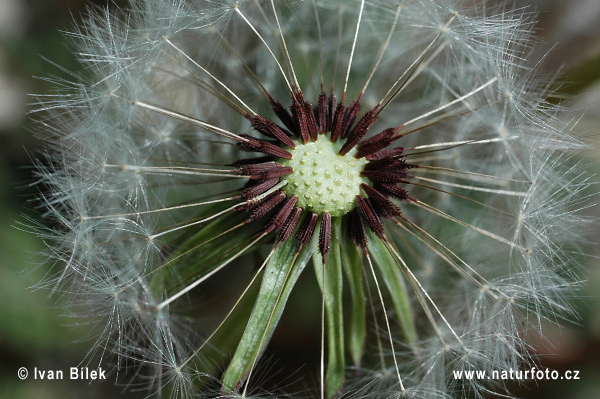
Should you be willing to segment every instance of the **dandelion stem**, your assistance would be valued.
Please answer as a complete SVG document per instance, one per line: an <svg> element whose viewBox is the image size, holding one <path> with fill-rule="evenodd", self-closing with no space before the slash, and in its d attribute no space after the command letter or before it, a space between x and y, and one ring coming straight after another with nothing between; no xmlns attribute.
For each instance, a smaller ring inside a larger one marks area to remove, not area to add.
<svg viewBox="0 0 600 399"><path fill-rule="evenodd" d="M325 267L325 255L323 255L322 276L323 286L322 290L321 317L321 338L320 361L320 381L321 379L320 391L321 399L324 399L325 395L326 386L325 375L325 293L326 288L327 290Z"/></svg>

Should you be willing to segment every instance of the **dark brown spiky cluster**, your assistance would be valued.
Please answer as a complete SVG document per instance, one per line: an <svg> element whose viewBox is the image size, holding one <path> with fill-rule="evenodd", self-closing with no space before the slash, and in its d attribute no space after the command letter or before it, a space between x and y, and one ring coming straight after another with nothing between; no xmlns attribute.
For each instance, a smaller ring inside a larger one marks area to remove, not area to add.
<svg viewBox="0 0 600 399"><path fill-rule="evenodd" d="M378 118L378 106L366 112L356 122L361 106L361 97L346 108L343 97L339 103L333 94L328 97L323 91L319 96L317 105L312 107L299 90L292 93L292 103L289 109L270 97L271 106L282 125L257 115L245 114L254 129L272 140L258 139L248 135L240 135L245 141L239 140L239 144L244 150L267 154L261 157L235 162L236 172L248 177L249 181L241 191L241 198L246 201L246 208L251 214L249 221L254 221L272 215L265 225L265 233L277 232L277 244L287 240L300 224L296 234L299 250L312 239L320 217L319 249L324 259L329 250L331 238L332 218L327 211L320 215L297 206L298 196L287 194L277 186L284 177L293 172L292 168L278 163L279 159L292 159L292 151L299 142L306 144L326 136L333 142L345 140L339 151L339 155L344 155L357 146L355 158L366 158L368 162L360 174L372 183L360 185L363 195L356 195L356 207L343 216L350 235L356 245L365 247L367 243L365 223L373 233L383 238L385 229L381 218L401 216L401 209L391 200L406 201L417 201L397 184L405 183L411 165L406 164L403 147L389 147L401 136L397 134L398 128L388 128L366 140L361 141Z"/></svg>

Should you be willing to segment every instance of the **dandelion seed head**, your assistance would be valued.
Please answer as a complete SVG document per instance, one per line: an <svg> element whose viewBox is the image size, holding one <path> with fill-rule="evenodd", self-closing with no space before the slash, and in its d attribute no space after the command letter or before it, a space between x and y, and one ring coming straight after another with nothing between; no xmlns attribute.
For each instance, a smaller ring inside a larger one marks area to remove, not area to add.
<svg viewBox="0 0 600 399"><path fill-rule="evenodd" d="M91 10L87 20L71 34L86 72L69 80L52 80L64 89L56 96L39 99L40 132L52 150L38 166L38 180L46 187L39 207L59 226L36 233L48 243L48 256L58 270L45 284L67 297L73 310L82 309L98 339L89 355L115 352L119 371L130 361L143 368L143 381L151 392L185 398L209 391L212 397L262 397L255 373L292 292L300 291L310 262L323 298L314 313L321 323L320 367L316 390L325 397L447 398L504 388L473 380L451 380L452 370L516 368L531 361L524 336L527 330L574 315L567 298L579 279L573 254L580 253L580 226L589 222L577 213L589 206L588 179L575 153L586 146L570 132L576 120L564 119L562 107L547 102L549 82L525 64L535 43L530 34L535 15L525 10L487 2L470 7L453 0L369 1L213 1L201 2L141 0L133 2L127 11ZM242 337L229 347L214 348L233 325ZM243 277L251 259L258 259L259 266ZM217 306L205 306L201 300L213 295ZM248 279L242 289L233 293L237 280Z"/></svg>

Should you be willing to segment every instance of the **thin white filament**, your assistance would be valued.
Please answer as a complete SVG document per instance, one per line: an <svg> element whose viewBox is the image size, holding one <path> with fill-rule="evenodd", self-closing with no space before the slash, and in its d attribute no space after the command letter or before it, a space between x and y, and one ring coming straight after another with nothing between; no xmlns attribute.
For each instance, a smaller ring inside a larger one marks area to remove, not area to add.
<svg viewBox="0 0 600 399"><path fill-rule="evenodd" d="M502 237L483 229L477 227L462 221L440 210L422 202L422 201L417 202L412 202L412 204L417 206L439 216L473 230L485 236L507 245L511 247L517 248L523 251L526 251L526 249Z"/></svg>
<svg viewBox="0 0 600 399"><path fill-rule="evenodd" d="M246 203L250 205L261 201L279 189L287 184L288 182L287 180L283 180L277 184L270 189L263 193L247 200Z"/></svg>
<svg viewBox="0 0 600 399"><path fill-rule="evenodd" d="M477 280L474 276L470 275L451 259L430 243L426 241L408 228L399 221L396 224L421 242L426 245L465 278L470 280L482 288L486 285L492 287L491 283L471 266L438 240L415 224L405 218L401 218L418 231L436 244L443 250L447 252L461 263L476 276L482 281ZM508 299L507 295L500 291L497 291L503 296Z"/></svg>
<svg viewBox="0 0 600 399"><path fill-rule="evenodd" d="M106 219L115 218L123 218L132 216L136 216L155 213L188 208L192 207L201 206L234 200L240 197L229 197L223 199L207 201L175 206L168 207L146 211L142 211L130 213L114 214L110 215L90 216L83 216L82 220Z"/></svg>
<svg viewBox="0 0 600 399"><path fill-rule="evenodd" d="M365 284L368 299L371 312L373 319L374 327L375 331L380 331L379 323L378 321L372 294L370 284ZM387 369L385 358L383 351L383 345L381 339L380 334L375 334L376 339L378 347L380 361L382 369ZM363 266L362 270L364 281L368 281L368 276L364 267ZM360 256L360 252L357 246L357 256L361 257Z"/></svg>
<svg viewBox="0 0 600 399"><path fill-rule="evenodd" d="M220 85L229 93L243 106L253 115L257 115L255 111L254 111L244 102L226 85L218 79L207 70L194 60L187 54L170 41L168 38L163 39L173 48L180 53L197 67L218 83Z"/></svg>
<svg viewBox="0 0 600 399"><path fill-rule="evenodd" d="M187 293L202 283L225 267L227 265L240 256L248 249L260 240L267 234L263 233L257 238L233 256L199 279L172 296L158 305L157 306L157 310L161 310L166 306Z"/></svg>
<svg viewBox="0 0 600 399"><path fill-rule="evenodd" d="M169 233L197 225L207 222L214 219L245 204L241 203L230 207L222 211L208 217L192 222L181 225L164 231L153 235L149 236L149 240L154 240L154 239Z"/></svg>
<svg viewBox="0 0 600 399"><path fill-rule="evenodd" d="M409 76L405 83L404 83L402 88L397 91L392 99L402 92L403 92L405 88L409 86L427 67L441 52L445 47L445 43L442 43L426 60L419 64L415 72Z"/></svg>
<svg viewBox="0 0 600 399"><path fill-rule="evenodd" d="M419 165L419 169L423 169L423 171L434 173L441 173L450 172L452 176L468 175L478 177L483 179L498 180L505 182L526 183L530 184L530 182L524 180L520 180L491 175L468 171L457 169L442 167ZM498 184L504 184L499 182Z"/></svg>
<svg viewBox="0 0 600 399"><path fill-rule="evenodd" d="M236 178L247 178L250 176L244 176L237 174L233 174L236 172L229 170L225 170L202 168L178 167L148 167L124 164L120 165L104 164L104 168L117 168L123 171L133 171L138 173L159 174L181 175L204 176L214 176Z"/></svg>
<svg viewBox="0 0 600 399"><path fill-rule="evenodd" d="M189 357L178 367L182 368L183 367L200 352L225 323L237 307L265 267L267 263L275 252L276 246L270 252L251 280L247 285L243 292L239 296L235 303L220 323L213 331L205 340L201 346Z"/></svg>
<svg viewBox="0 0 600 399"><path fill-rule="evenodd" d="M389 341L391 348L396 371L400 387L402 392L406 391L405 390L400 373L393 342L393 338L391 332L391 328L390 326L386 308L383 297L377 277L371 260L367 250L364 250L377 290L384 314Z"/></svg>
<svg viewBox="0 0 600 399"><path fill-rule="evenodd" d="M417 65L439 38L438 34L419 55L406 69L384 95L379 102L380 104L383 103L390 94L404 77L413 69L415 65Z"/></svg>
<svg viewBox="0 0 600 399"><path fill-rule="evenodd" d="M361 91L363 93L365 92L373 77L382 60L386 50L389 45L391 38L397 25L397 23L400 13L402 7L401 4L398 4L393 23L391 28L385 41L380 49L379 54L377 60L372 69Z"/></svg>
<svg viewBox="0 0 600 399"><path fill-rule="evenodd" d="M315 0L312 0L312 3L315 14L315 18L317 27L317 31L319 43L319 55L320 73L320 77L321 89L323 89L324 82L323 69L323 53L322 49L323 47L322 38L321 25L318 11Z"/></svg>
<svg viewBox="0 0 600 399"><path fill-rule="evenodd" d="M401 125L401 127L407 126L417 121L427 117L435 113L443 110L455 104L463 101L467 98L475 94L489 86L499 79L496 77L470 92L446 104L428 112L410 120Z"/></svg>
<svg viewBox="0 0 600 399"><path fill-rule="evenodd" d="M274 0L271 0L271 4L272 8L276 21L281 38L283 44L284 52L288 62L289 66L296 88L299 89L299 85L294 69L290 56L287 46L280 23L277 12L275 7Z"/></svg>
<svg viewBox="0 0 600 399"><path fill-rule="evenodd" d="M293 91L292 87L280 63L277 59L275 55L264 39L260 34L250 22L242 13L236 5L235 10L242 18L248 25L261 41L263 43L277 65L291 93Z"/></svg>
<svg viewBox="0 0 600 399"><path fill-rule="evenodd" d="M428 300L434 308L440 317L449 329L454 336L462 346L466 348L464 344L456 332L441 312L438 307L422 285L406 264L403 259L395 250L393 246L389 245L384 241L388 250L390 250L401 263L406 273L410 278L418 287L422 293Z"/></svg>
<svg viewBox="0 0 600 399"><path fill-rule="evenodd" d="M412 175L411 178L419 180L427 181L433 183L459 188L471 190L475 191L492 193L497 194L510 196L525 197L529 194L525 192L506 190L502 190L475 186L466 185L433 179L419 176Z"/></svg>
<svg viewBox="0 0 600 399"><path fill-rule="evenodd" d="M155 112L177 119L184 121L203 128L207 130L225 137L232 138L238 141L248 142L248 139L247 139L221 128L198 119L190 117L186 115L154 105L140 101L136 99L132 102L133 104L149 110Z"/></svg>
<svg viewBox="0 0 600 399"><path fill-rule="evenodd" d="M505 138L498 138L479 140L474 141L472 140L467 140L450 142L446 142L430 144L417 146L410 149L412 150L417 150L421 149L441 147L448 146L469 145L474 144L486 144L499 142L503 142L509 140L517 139L519 136L512 136Z"/></svg>
<svg viewBox="0 0 600 399"><path fill-rule="evenodd" d="M325 291L327 286L326 284L325 261L325 255L323 255L323 271L322 276L323 286L322 293L321 316L321 333L320 368L320 375L321 385L320 389L321 393L321 399L325 399Z"/></svg>
<svg viewBox="0 0 600 399"><path fill-rule="evenodd" d="M174 258L169 259L169 260L160 266L146 274L144 277L147 277L156 272L164 268L173 262L185 256L204 245L219 238L240 227L246 225L246 221L239 224L212 237L209 239L178 255Z"/></svg>
<svg viewBox="0 0 600 399"><path fill-rule="evenodd" d="M349 60L347 70L344 87L343 93L345 94L347 90L347 87L353 59L354 54L360 26L364 7L365 0L362 0L361 3L358 19L354 37L352 46Z"/></svg>

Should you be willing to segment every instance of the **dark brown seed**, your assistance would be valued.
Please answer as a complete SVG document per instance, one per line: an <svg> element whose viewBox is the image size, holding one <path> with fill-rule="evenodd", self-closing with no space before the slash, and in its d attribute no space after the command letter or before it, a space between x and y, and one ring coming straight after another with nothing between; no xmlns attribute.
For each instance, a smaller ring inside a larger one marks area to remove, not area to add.
<svg viewBox="0 0 600 399"><path fill-rule="evenodd" d="M246 118L250 120L252 127L257 131L270 137L277 139L289 147L295 148L295 144L293 141L277 124L258 115L254 115L254 116L247 114Z"/></svg>
<svg viewBox="0 0 600 399"><path fill-rule="evenodd" d="M384 172L395 172L399 174L406 176L406 172L409 167L406 163L404 159L390 158L384 158L379 160L370 162L365 166L365 170L375 170Z"/></svg>
<svg viewBox="0 0 600 399"><path fill-rule="evenodd" d="M272 179L264 181L258 181L250 180L246 186L241 191L241 197L246 200L253 198L267 191L278 183L279 179L275 178L276 179Z"/></svg>
<svg viewBox="0 0 600 399"><path fill-rule="evenodd" d="M241 147L252 151L264 153L278 157L282 158L291 159L292 158L292 154L286 150L270 142L254 138L254 137L244 134L239 135L247 140L239 143Z"/></svg>
<svg viewBox="0 0 600 399"><path fill-rule="evenodd" d="M305 115L306 122L309 135L313 141L317 141L318 137L318 129L316 120L310 104L306 100L303 104L303 112Z"/></svg>
<svg viewBox="0 0 600 399"><path fill-rule="evenodd" d="M400 182L404 179L406 175L401 175L393 172L387 171L379 171L363 170L360 175L369 179L374 183L389 184L395 184Z"/></svg>
<svg viewBox="0 0 600 399"><path fill-rule="evenodd" d="M292 117L288 111L280 102L276 102L274 99L270 98L271 105L274 112L280 120L285 126L289 131L297 135L299 133L296 125L294 122Z"/></svg>
<svg viewBox="0 0 600 399"><path fill-rule="evenodd" d="M290 237L294 230L298 222L302 212L302 208L298 207L295 207L286 220L283 225L277 239L279 243L285 241Z"/></svg>
<svg viewBox="0 0 600 399"><path fill-rule="evenodd" d="M278 211L271 219L265 227L267 232L273 231L274 230L278 230L282 228L289 217L297 201L297 197L293 196L285 202Z"/></svg>
<svg viewBox="0 0 600 399"><path fill-rule="evenodd" d="M328 117L327 116L327 96L325 92L321 91L318 101L318 105L315 109L315 116L318 123L318 128L320 132L326 132L328 127L327 124Z"/></svg>
<svg viewBox="0 0 600 399"><path fill-rule="evenodd" d="M378 191L374 188L364 183L360 185L363 190L369 197L375 207L378 214L384 217L392 217L396 216L401 215L401 210L391 201L384 195Z"/></svg>
<svg viewBox="0 0 600 399"><path fill-rule="evenodd" d="M301 139L303 143L307 143L309 139L316 141L318 137L318 131L315 116L309 103L305 100L302 91L297 92L292 94L292 101L291 110L294 121L299 130Z"/></svg>
<svg viewBox="0 0 600 399"><path fill-rule="evenodd" d="M268 197L257 205L259 206L254 207L253 211L251 215L250 220L254 221L262 218L279 204L285 200L286 194L280 191Z"/></svg>
<svg viewBox="0 0 600 399"><path fill-rule="evenodd" d="M346 138L359 112L361 107L360 102L362 95L358 100L353 102L350 107L345 110L341 132L341 138Z"/></svg>
<svg viewBox="0 0 600 399"><path fill-rule="evenodd" d="M375 122L377 118L375 113L377 108L376 108L364 114L355 127L348 136L346 141L340 150L339 155L345 155L349 151L364 137L368 130Z"/></svg>
<svg viewBox="0 0 600 399"><path fill-rule="evenodd" d="M332 122L331 131L331 141L335 143L340 136L342 131L343 122L345 107L342 101L337 104L334 114Z"/></svg>
<svg viewBox="0 0 600 399"><path fill-rule="evenodd" d="M326 131L332 131L333 122L335 110L336 110L336 103L337 101L335 96L332 92L328 98L327 119L327 126Z"/></svg>
<svg viewBox="0 0 600 399"><path fill-rule="evenodd" d="M285 167L279 164L275 163L263 163L261 164L257 164L243 165L237 168L237 172L241 175L246 175L252 179L269 180L283 176L293 172L293 167Z"/></svg>
<svg viewBox="0 0 600 399"><path fill-rule="evenodd" d="M292 104L290 108L293 119L299 133L301 141L306 144L309 140L309 135L308 131L306 127L306 123L305 116L303 110L303 105L295 98L293 98Z"/></svg>
<svg viewBox="0 0 600 399"><path fill-rule="evenodd" d="M375 152L370 155L366 156L367 159L371 161L379 160L384 158L400 156L404 151L404 147L397 147L389 149L385 149Z"/></svg>
<svg viewBox="0 0 600 399"><path fill-rule="evenodd" d="M261 145L258 151L264 153L276 156L277 157L288 159L292 159L292 154L286 150L280 147L275 144L265 141L261 141Z"/></svg>
<svg viewBox="0 0 600 399"><path fill-rule="evenodd" d="M354 209L350 214L350 232L351 238L355 245L360 246L366 248L367 244L367 240L365 228L359 211L358 209Z"/></svg>
<svg viewBox="0 0 600 399"><path fill-rule="evenodd" d="M358 145L358 150L355 158L365 157L382 150L391 144L393 135L395 134L396 128L391 128L383 131L374 136L369 139L362 142Z"/></svg>
<svg viewBox="0 0 600 399"><path fill-rule="evenodd" d="M325 263L325 255L329 252L330 248L331 240L331 216L328 212L323 213L319 236L319 251L321 254L323 259L323 263Z"/></svg>
<svg viewBox="0 0 600 399"><path fill-rule="evenodd" d="M357 201L359 205L359 209L361 214L366 221L369 227L378 237L383 238L384 226L381 220L374 210L370 200L362 198L360 195L357 195Z"/></svg>
<svg viewBox="0 0 600 399"><path fill-rule="evenodd" d="M383 194L396 199L403 201L411 200L412 201L416 201L416 199L412 198L405 189L398 187L394 185L383 184L381 185L377 185L378 190L382 192Z"/></svg>
<svg viewBox="0 0 600 399"><path fill-rule="evenodd" d="M298 232L297 239L300 248L311 240L318 220L318 213L311 212L310 214L304 221Z"/></svg>

